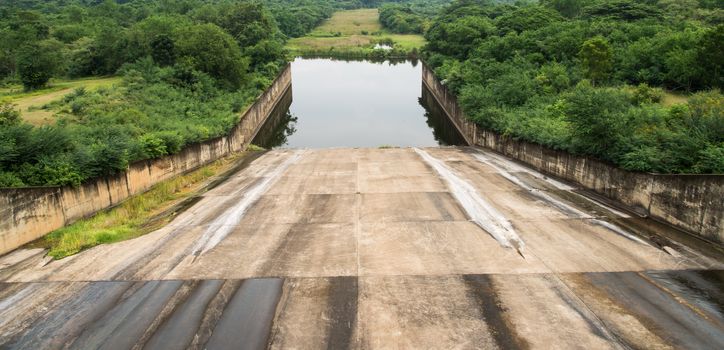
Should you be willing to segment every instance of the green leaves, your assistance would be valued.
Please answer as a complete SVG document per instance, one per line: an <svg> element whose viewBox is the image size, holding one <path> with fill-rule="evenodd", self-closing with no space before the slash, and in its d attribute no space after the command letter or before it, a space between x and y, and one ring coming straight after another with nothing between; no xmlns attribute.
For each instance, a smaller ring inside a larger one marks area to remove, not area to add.
<svg viewBox="0 0 724 350"><path fill-rule="evenodd" d="M582 45L579 53L579 57L586 72L586 76L591 79L593 83L606 81L613 67L613 55L610 43L602 37L598 36L585 41Z"/></svg>

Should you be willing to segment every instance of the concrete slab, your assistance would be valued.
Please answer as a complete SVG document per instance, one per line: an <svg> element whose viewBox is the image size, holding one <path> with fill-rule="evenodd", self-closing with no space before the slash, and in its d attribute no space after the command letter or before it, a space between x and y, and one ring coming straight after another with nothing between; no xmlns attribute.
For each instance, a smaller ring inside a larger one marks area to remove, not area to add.
<svg viewBox="0 0 724 350"><path fill-rule="evenodd" d="M357 241L353 223L325 223L323 224L266 224L258 226L239 226L217 246L194 259L187 259L162 278L171 279L243 278L273 276L308 277L337 276L353 276L357 274Z"/></svg>
<svg viewBox="0 0 724 350"><path fill-rule="evenodd" d="M388 277L360 277L360 287L359 306L361 347L369 349L393 348L400 349L496 349L496 343L492 332L484 321L476 302L469 297L468 289L460 276L441 276L437 277L423 276L393 276Z"/></svg>
<svg viewBox="0 0 724 350"><path fill-rule="evenodd" d="M486 232L472 222L464 221L432 221L428 222L371 222L362 224L359 243L360 276L390 275L440 275L482 273L520 273L549 272L548 268L535 256L524 258L514 250L504 248Z"/></svg>
<svg viewBox="0 0 724 350"><path fill-rule="evenodd" d="M266 223L333 223L354 222L355 215L356 198L354 194L287 194L283 195L263 195L259 200L244 216L241 225L257 226Z"/></svg>
<svg viewBox="0 0 724 350"><path fill-rule="evenodd" d="M266 193L269 195L288 194L353 194L357 192L357 179L355 175L315 175L303 176L300 174L282 176Z"/></svg>
<svg viewBox="0 0 724 350"><path fill-rule="evenodd" d="M369 193L361 195L361 214L360 221L365 222L404 222L427 221L466 221L467 217L463 210L451 195L447 192L411 192L409 193Z"/></svg>
<svg viewBox="0 0 724 350"><path fill-rule="evenodd" d="M555 272L636 271L640 271L648 269L681 269L693 267L690 262L680 258L673 257L662 250L647 244L643 244L624 237L606 228L592 224L586 220L570 219L562 220L547 220L517 221L513 224L526 244L526 249L541 260Z"/></svg>
<svg viewBox="0 0 724 350"><path fill-rule="evenodd" d="M359 185L359 192L364 193L389 193L412 192L443 192L447 191L447 186L438 178L431 175L425 176L407 176L403 177L395 176L360 176Z"/></svg>

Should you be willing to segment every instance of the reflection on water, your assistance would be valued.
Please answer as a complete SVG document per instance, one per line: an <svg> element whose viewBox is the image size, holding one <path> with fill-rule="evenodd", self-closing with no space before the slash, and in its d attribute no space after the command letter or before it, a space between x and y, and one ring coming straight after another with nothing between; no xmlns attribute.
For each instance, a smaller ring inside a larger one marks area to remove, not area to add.
<svg viewBox="0 0 724 350"><path fill-rule="evenodd" d="M427 92L421 92L421 67L417 61L351 61L327 59L296 59L292 64L292 88L260 131L253 143L266 148L284 147L303 148L409 146L461 145L465 143Z"/></svg>
<svg viewBox="0 0 724 350"><path fill-rule="evenodd" d="M434 139L442 146L447 146L466 145L466 141L449 119L444 111L425 84L422 84L422 97L419 98L420 105L424 107L427 125L432 129Z"/></svg>
<svg viewBox="0 0 724 350"><path fill-rule="evenodd" d="M292 102L292 89L288 89L268 118L263 127L259 130L252 143L258 146L269 149L281 146L287 144L287 140L289 136L296 132L296 127L297 117L293 116L289 109Z"/></svg>

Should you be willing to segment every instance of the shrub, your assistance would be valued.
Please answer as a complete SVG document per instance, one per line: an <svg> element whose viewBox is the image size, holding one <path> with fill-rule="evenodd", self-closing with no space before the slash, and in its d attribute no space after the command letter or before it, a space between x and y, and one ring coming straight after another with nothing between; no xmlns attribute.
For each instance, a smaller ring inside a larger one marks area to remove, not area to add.
<svg viewBox="0 0 724 350"><path fill-rule="evenodd" d="M633 103L638 104L657 103L661 101L663 97L663 90L659 88L653 88L649 86L644 82L633 89L632 95L632 99Z"/></svg>
<svg viewBox="0 0 724 350"><path fill-rule="evenodd" d="M19 111L15 107L13 104L6 102L2 102L0 105L0 127L5 127L19 124L21 120L21 115Z"/></svg>

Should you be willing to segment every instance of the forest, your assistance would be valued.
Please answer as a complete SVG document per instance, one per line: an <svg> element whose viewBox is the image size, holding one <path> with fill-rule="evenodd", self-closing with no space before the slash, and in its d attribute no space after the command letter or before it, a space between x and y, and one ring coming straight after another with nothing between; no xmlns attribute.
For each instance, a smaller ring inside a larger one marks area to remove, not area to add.
<svg viewBox="0 0 724 350"><path fill-rule="evenodd" d="M451 2L450 0L413 0L401 2L391 2L383 4L379 7L379 19L384 28L386 28L396 33L405 33L424 34L430 26L434 17L441 12L443 8Z"/></svg>
<svg viewBox="0 0 724 350"><path fill-rule="evenodd" d="M539 2L514 3L479 0L459 0L447 7L438 15L425 33L428 43L423 57L451 91L455 93L466 115L482 127L508 136L607 161L629 170L660 173L724 173L724 107L721 89L724 85L724 12L721 1L707 0L543 0Z"/></svg>
<svg viewBox="0 0 724 350"><path fill-rule="evenodd" d="M176 152L186 145L224 134L237 123L240 113L274 78L288 61L283 46L286 39L303 34L331 15L334 7L328 0L270 0L263 2L231 1L173 0L89 1L85 0L55 1L23 0L0 8L0 87L19 83L29 92L47 86L51 79L117 75L122 77L120 85L92 90L80 88L47 106L56 112L56 122L48 125L34 126L24 122L19 111L10 102L0 104L0 187L18 186L77 185L87 179L124 171L130 162L157 157ZM349 2L335 6L359 6Z"/></svg>

